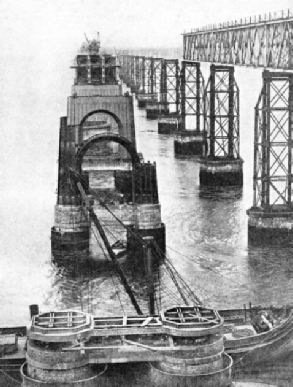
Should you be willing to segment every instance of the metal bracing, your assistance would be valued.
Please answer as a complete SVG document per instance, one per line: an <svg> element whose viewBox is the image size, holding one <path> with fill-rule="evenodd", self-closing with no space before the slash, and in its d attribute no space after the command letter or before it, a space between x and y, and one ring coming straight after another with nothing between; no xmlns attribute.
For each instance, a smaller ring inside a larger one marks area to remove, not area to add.
<svg viewBox="0 0 293 387"><path fill-rule="evenodd" d="M261 93L255 109L255 128L254 151L254 207L261 207L268 210L273 209L276 205L280 206L292 206L292 141L293 119L293 74L286 72L270 72L266 70L263 73L263 85Z"/></svg>
<svg viewBox="0 0 293 387"><path fill-rule="evenodd" d="M190 60L218 63L237 65L243 65L257 67L267 67L279 69L293 69L293 10L287 10L261 16L248 18L206 27L184 34L184 48L183 59Z"/></svg>
<svg viewBox="0 0 293 387"><path fill-rule="evenodd" d="M135 56L135 85L138 91L144 93L145 85L145 72L144 68L145 64L145 57L141 56Z"/></svg>
<svg viewBox="0 0 293 387"><path fill-rule="evenodd" d="M132 86L135 85L136 79L136 57L131 55L130 58L130 83Z"/></svg>
<svg viewBox="0 0 293 387"><path fill-rule="evenodd" d="M145 64L144 68L145 72L144 71L145 85L145 93L147 94L151 94L153 93L152 78L152 57L145 57Z"/></svg>
<svg viewBox="0 0 293 387"><path fill-rule="evenodd" d="M129 84L131 83L131 55L127 55L126 58L126 83Z"/></svg>
<svg viewBox="0 0 293 387"><path fill-rule="evenodd" d="M169 111L172 113L178 113L179 109L179 61L176 59L164 59L162 63L161 87L161 100L169 105Z"/></svg>
<svg viewBox="0 0 293 387"><path fill-rule="evenodd" d="M200 62L195 62L183 61L180 74L180 82L181 80L180 89L180 103L182 123L182 130L189 130L204 131L204 80L200 68Z"/></svg>
<svg viewBox="0 0 293 387"><path fill-rule="evenodd" d="M239 90L234 77L234 67L230 66L223 66L211 65L209 81L205 90L205 118L208 143L207 156L238 159L239 157Z"/></svg>
<svg viewBox="0 0 293 387"><path fill-rule="evenodd" d="M155 94L160 95L161 91L161 81L162 65L163 59L161 58L156 58L152 57L151 59L150 78L149 77L150 84L151 94Z"/></svg>

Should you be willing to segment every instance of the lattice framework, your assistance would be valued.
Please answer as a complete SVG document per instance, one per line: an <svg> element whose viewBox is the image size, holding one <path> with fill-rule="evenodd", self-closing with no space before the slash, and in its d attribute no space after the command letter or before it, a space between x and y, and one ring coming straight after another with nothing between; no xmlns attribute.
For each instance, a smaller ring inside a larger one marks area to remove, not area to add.
<svg viewBox="0 0 293 387"><path fill-rule="evenodd" d="M265 209L273 209L276 205L278 208L292 206L292 141L293 119L293 74L285 72L275 72L263 71L263 85L261 93L255 109L255 129L254 152L254 207L261 207Z"/></svg>

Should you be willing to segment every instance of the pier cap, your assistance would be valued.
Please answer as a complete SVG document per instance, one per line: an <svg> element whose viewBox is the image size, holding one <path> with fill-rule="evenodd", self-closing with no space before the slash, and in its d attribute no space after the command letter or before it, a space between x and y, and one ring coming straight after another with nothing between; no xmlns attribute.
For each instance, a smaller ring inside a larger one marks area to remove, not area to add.
<svg viewBox="0 0 293 387"><path fill-rule="evenodd" d="M37 315L33 317L30 329L28 335L30 339L49 342L59 342L78 341L86 339L93 332L94 324L93 316L87 313L73 310L66 310L64 311L50 312Z"/></svg>

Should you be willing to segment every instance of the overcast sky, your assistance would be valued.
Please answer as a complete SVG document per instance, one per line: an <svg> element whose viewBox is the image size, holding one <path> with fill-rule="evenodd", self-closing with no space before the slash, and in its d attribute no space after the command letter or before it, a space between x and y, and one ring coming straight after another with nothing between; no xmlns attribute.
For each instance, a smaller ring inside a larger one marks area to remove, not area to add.
<svg viewBox="0 0 293 387"><path fill-rule="evenodd" d="M4 54L13 50L20 51L27 50L50 49L58 47L74 47L83 40L83 34L93 37L96 32L100 30L102 45L129 48L137 46L147 47L178 46L182 44L182 31L212 23L217 23L289 8L293 6L292 1L288 0L172 0L0 0L0 24L2 52L4 44Z"/></svg>

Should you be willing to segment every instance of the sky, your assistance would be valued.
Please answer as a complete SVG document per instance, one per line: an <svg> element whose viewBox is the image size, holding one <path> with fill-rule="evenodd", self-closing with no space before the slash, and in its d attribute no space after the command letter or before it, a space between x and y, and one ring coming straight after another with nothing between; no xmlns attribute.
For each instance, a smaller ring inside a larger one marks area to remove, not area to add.
<svg viewBox="0 0 293 387"><path fill-rule="evenodd" d="M98 30L101 35L101 40L103 45L127 48L132 48L137 46L148 47L179 47L182 43L182 33L196 27L238 19L245 17L284 9L293 8L292 2L288 0L208 0L83 0L0 0L0 18L1 44L7 52L14 50L20 51L44 48L51 49L57 46L63 47L67 46L74 47L82 40L85 32L91 38Z"/></svg>

